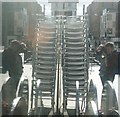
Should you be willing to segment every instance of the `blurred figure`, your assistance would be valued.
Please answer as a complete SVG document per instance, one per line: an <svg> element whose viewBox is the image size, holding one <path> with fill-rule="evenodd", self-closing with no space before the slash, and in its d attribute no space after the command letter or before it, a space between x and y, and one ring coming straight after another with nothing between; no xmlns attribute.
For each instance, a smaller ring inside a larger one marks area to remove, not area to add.
<svg viewBox="0 0 120 117"><path fill-rule="evenodd" d="M98 48L96 50L96 55L95 59L96 59L98 64L100 65L99 74L100 77L102 82L102 84L103 86L105 81L106 81L105 77L106 73L106 67L105 60L106 52L103 44L100 44Z"/></svg>
<svg viewBox="0 0 120 117"><path fill-rule="evenodd" d="M112 81L113 83L115 75L115 74L119 74L118 61L119 60L118 57L118 53L114 48L114 44L112 42L108 42L104 45L100 45L96 50L96 55L97 55L96 59L100 62L100 71L99 69L100 73L99 73L103 86L104 84L107 80L108 80Z"/></svg>
<svg viewBox="0 0 120 117"><path fill-rule="evenodd" d="M18 41L17 40L13 40L10 45L10 47L4 50L2 54L2 67L3 67L2 69L2 73L6 73L7 71L9 72L9 76L14 80L14 84L17 90L17 86L19 82L19 78L20 79L23 72L22 58L21 57L19 54L24 52L25 50L25 49L22 44Z"/></svg>
<svg viewBox="0 0 120 117"><path fill-rule="evenodd" d="M2 54L2 73L6 73L8 71L10 79L9 77L8 81L2 86L2 113L3 115L7 115L8 114L10 110L11 104L13 100L16 96L16 92L18 84L23 72L22 57L21 58L20 53L24 53L26 51L26 47L25 44L22 43L22 44L18 41L16 40L12 40L14 41L11 41L10 47L5 49Z"/></svg>
<svg viewBox="0 0 120 117"><path fill-rule="evenodd" d="M118 66L118 61L119 61L118 57L118 53L114 48L114 44L111 42L109 42L105 44L106 56L106 62L105 60L106 64L106 76L105 76L107 81L108 80L109 80L113 82L114 80L115 74L118 74L119 71Z"/></svg>

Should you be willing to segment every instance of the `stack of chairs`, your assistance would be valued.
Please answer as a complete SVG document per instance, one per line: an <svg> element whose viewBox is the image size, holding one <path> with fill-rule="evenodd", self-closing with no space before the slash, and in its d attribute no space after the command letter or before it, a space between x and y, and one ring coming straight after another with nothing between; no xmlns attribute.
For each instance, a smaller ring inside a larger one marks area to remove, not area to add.
<svg viewBox="0 0 120 117"><path fill-rule="evenodd" d="M80 109L79 102L84 100L85 101L87 93L87 85L88 80L87 65L87 61L86 52L87 54L86 47L86 40L84 36L84 22L77 20L74 16L74 18L67 19L64 26L64 30L63 35L64 35L63 42L63 59L62 57L63 63L63 90L64 106L64 110L67 110L67 106L69 99L73 101L75 101L75 107L76 111L75 115L77 115L81 112L79 111Z"/></svg>
<svg viewBox="0 0 120 117"><path fill-rule="evenodd" d="M50 105L46 105L53 109L54 107L54 101L55 89L56 71L56 67L57 59L56 55L57 37L56 24L55 20L45 19L47 20L40 21L37 30L36 47L35 67L34 70L34 76L36 80L36 87L34 88L36 93L35 92L37 101L36 102L35 107L45 106L43 100L46 99L50 101L51 103Z"/></svg>

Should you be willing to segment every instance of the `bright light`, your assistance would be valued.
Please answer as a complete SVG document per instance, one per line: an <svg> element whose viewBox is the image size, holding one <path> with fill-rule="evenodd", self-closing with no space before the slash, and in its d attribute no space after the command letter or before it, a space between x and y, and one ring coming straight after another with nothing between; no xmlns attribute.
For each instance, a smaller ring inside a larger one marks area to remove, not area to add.
<svg viewBox="0 0 120 117"><path fill-rule="evenodd" d="M85 5L85 11L86 13L86 9L88 6L93 0L79 0L79 3L77 5L77 15L82 15L83 13L83 5Z"/></svg>

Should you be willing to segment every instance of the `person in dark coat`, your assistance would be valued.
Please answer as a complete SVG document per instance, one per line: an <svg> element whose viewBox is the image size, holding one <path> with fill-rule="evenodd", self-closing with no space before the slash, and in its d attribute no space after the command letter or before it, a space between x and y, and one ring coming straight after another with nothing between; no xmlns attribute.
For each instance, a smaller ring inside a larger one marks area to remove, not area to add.
<svg viewBox="0 0 120 117"><path fill-rule="evenodd" d="M105 80L106 69L105 58L106 52L103 44L100 44L96 50L96 58L95 58L98 62L99 66L100 64L99 75L101 79L102 84L103 86L106 79Z"/></svg>
<svg viewBox="0 0 120 117"><path fill-rule="evenodd" d="M18 84L23 72L22 57L21 58L20 53L22 53L26 52L26 48L24 44L16 40L13 40L11 43L10 47L7 48L3 51L2 56L2 73L6 73L8 71L10 79L9 77L8 81L4 84L3 83L2 90L2 114L4 115L8 115L10 111L11 105L11 104L13 100L16 96L16 93Z"/></svg>
<svg viewBox="0 0 120 117"><path fill-rule="evenodd" d="M14 84L16 87L17 89L17 86L21 77L21 76L23 72L22 58L19 54L24 51L22 50L24 49L19 41L15 40L14 39L11 43L10 47L4 50L2 54L2 73L6 73L8 70L10 78L12 78L14 80Z"/></svg>
<svg viewBox="0 0 120 117"><path fill-rule="evenodd" d="M115 74L119 74L120 73L119 70L120 63L119 62L119 56L120 56L118 52L114 49L114 44L112 42L108 42L104 45L100 45L96 50L96 57L97 55L96 59L100 62L100 70L99 68L100 73L99 73L102 83L103 86L104 84L107 80L108 80L112 81L113 83L115 75Z"/></svg>
<svg viewBox="0 0 120 117"><path fill-rule="evenodd" d="M119 72L118 67L118 60L119 62L118 57L118 53L115 49L114 51L114 44L111 42L109 42L105 44L106 54L107 52L106 59L106 76L105 74L106 80L109 80L113 82L114 80L115 74L117 74L118 70Z"/></svg>

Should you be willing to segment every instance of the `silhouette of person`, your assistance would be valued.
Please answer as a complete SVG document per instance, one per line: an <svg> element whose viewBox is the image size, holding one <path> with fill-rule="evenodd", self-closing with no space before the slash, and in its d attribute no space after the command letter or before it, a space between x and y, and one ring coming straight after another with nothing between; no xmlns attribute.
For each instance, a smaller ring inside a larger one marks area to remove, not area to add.
<svg viewBox="0 0 120 117"><path fill-rule="evenodd" d="M17 88L19 81L23 72L22 58L19 54L25 51L24 50L23 44L22 44L18 41L17 40L13 40L10 45L10 47L4 50L2 54L2 68L3 66L2 71L2 73L6 73L7 71L9 72L9 76L14 80L14 84L16 88Z"/></svg>
<svg viewBox="0 0 120 117"><path fill-rule="evenodd" d="M6 73L8 71L10 77L8 81L3 85L2 90L2 114L5 115L9 113L10 106L13 100L16 96L16 92L19 81L23 72L22 57L21 58L20 53L22 53L26 51L26 48L24 44L16 40L12 40L14 41L11 41L10 47L7 48L3 51L2 56L2 73Z"/></svg>
<svg viewBox="0 0 120 117"><path fill-rule="evenodd" d="M105 44L106 56L106 73L105 78L106 76L106 80L109 80L113 82L114 80L115 75L118 71L118 53L114 48L114 44L112 42L108 42Z"/></svg>

